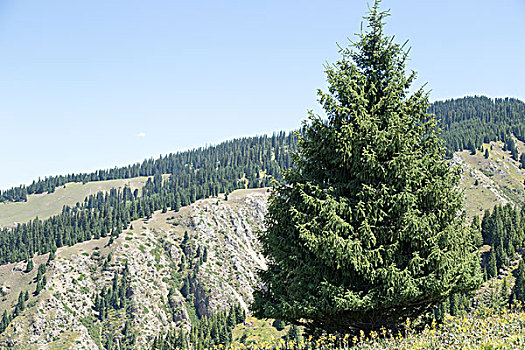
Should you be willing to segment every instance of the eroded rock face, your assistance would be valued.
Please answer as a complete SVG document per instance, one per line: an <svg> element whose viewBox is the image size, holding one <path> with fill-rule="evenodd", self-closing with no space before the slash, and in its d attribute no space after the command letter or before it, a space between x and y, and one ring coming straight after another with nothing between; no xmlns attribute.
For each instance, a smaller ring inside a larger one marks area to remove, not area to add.
<svg viewBox="0 0 525 350"><path fill-rule="evenodd" d="M97 289L97 283L89 277L94 264L88 255L76 254L66 258L58 257L49 265L47 275L49 279L45 289L40 294L34 306L28 308L19 316L14 319L0 340L0 347L22 349L69 348L73 342L77 349L94 349L98 347L81 321L84 318L92 314L92 302L90 292Z"/></svg>
<svg viewBox="0 0 525 350"><path fill-rule="evenodd" d="M116 335L115 342L123 341L121 334L127 320L135 336L134 348L147 348L158 333L173 328L191 328L190 313L207 316L219 310L227 309L234 304L240 304L246 311L252 299L252 286L256 283L255 270L267 268L259 250L257 231L262 229L267 206L267 190L238 190L229 195L229 199L215 198L201 200L177 212L155 213L150 220L138 220L132 223L133 229L126 230L111 245L108 237L81 243L71 247L60 248L57 252L56 259L49 264L46 274L47 284L37 297L31 297L29 306L14 320L0 337L0 348L33 349L99 349L106 342L105 333L110 327ZM129 272L130 294L126 310L111 311L104 323L97 319L98 315L94 307L94 296L110 286L115 273L121 274L127 262ZM180 277L184 272L191 278L191 297L185 298L180 291ZM17 294L21 290L34 291L36 285L34 281L15 289ZM0 286L7 286L10 282L0 272ZM183 249L182 244L184 232L188 232L189 242ZM197 250L201 255L206 250L207 258L198 263ZM14 289L5 287L4 293L15 293ZM181 262L185 259L185 268L181 270ZM5 305L8 310L13 305Z"/></svg>
<svg viewBox="0 0 525 350"><path fill-rule="evenodd" d="M208 291L209 300L205 309L199 310L202 314L208 315L227 306L238 303L246 309L252 300L253 286L256 282L255 269L265 269L266 265L263 258L259 252L259 245L256 232L262 229L267 206L267 193L263 191L255 191L244 195L230 196L230 200L216 203L209 203L212 201L203 201L192 207L192 219L194 230L197 234L196 241L198 246L208 247L208 261L199 272L196 282Z"/></svg>

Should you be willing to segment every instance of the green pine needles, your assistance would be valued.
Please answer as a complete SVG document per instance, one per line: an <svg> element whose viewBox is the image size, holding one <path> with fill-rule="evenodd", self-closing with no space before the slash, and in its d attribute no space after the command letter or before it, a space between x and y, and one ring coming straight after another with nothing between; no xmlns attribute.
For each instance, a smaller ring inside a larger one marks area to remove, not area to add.
<svg viewBox="0 0 525 350"><path fill-rule="evenodd" d="M310 112L309 120L303 125L294 167L285 173L285 184L276 185L271 196L266 222L267 230L261 234L262 250L268 261L268 270L259 272L263 287L256 291L253 307L256 316L274 318L305 326L313 330L345 333L394 327L429 310L452 294L477 288L481 281L479 258L464 219L462 192L458 189L459 171L444 160L445 149L439 138L435 118L428 113L428 95L421 88L410 95L409 90L416 73L405 74L406 51L383 33L385 12L380 11L377 0L367 16L368 30L358 36L359 40L348 48L341 48L341 60L327 67L328 93L318 92L320 101L327 115L326 120Z"/></svg>

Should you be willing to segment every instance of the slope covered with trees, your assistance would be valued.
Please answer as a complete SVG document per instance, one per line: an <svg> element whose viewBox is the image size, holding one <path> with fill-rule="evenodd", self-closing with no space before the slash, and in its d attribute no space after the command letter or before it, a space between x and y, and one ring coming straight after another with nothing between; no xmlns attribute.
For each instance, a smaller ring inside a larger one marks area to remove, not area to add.
<svg viewBox="0 0 525 350"><path fill-rule="evenodd" d="M100 193L89 197L77 206L65 208L62 213L49 220L37 220L26 225L21 225L13 230L5 229L2 233L3 240L9 238L1 243L11 242L0 255L6 261L15 261L26 260L32 251L53 251L60 239L62 245L71 245L77 242L107 235L118 236L119 227L124 227L128 214L132 218L150 216L153 210L169 208L170 205L181 206L191 202L193 197L201 198L212 191L210 186L202 186L197 181L198 169L205 169L201 174L212 174L214 170L209 161L196 162L201 157L212 159L205 149L191 152L195 158L186 158L189 164L200 164L200 166L188 165L184 169L193 168L193 172L188 170L178 172L170 178L165 176L163 181L160 172L148 182L143 195L128 188ZM236 158L232 153L226 152L222 155L214 149L220 161L230 164L229 170L223 169L223 174L231 173L235 176L221 178L217 176L216 188L228 193L228 188L267 186L268 180L264 176L257 178L255 169L259 169L261 175L267 165L270 169L266 174L275 174L277 178L281 169L291 165L289 150L296 147L295 135L276 135L275 144L271 137L261 137L230 141L230 146L223 148L232 151L236 151L240 154ZM505 263L495 268L506 268L511 261L506 243L507 237L516 237L514 231L520 238L523 234L522 227L504 235L503 246L496 241L495 245L500 245L503 249L495 247L495 254L505 252L495 259ZM457 296L465 301L466 309L470 308L471 299L463 296ZM518 252L523 245L519 243L513 243L513 249ZM489 256L485 253L482 267L486 268ZM456 303L451 300L448 304L451 311ZM505 219L504 227L510 227L509 220ZM251 163L251 169L242 164ZM482 235L487 237L491 234L487 231ZM244 175L248 171L253 171L252 175ZM506 209L500 212L510 212ZM249 177L254 181L248 182ZM205 180L199 178L203 184ZM11 315L14 308L7 315ZM243 142L246 147L240 146ZM18 245L23 248L14 248Z"/></svg>
<svg viewBox="0 0 525 350"><path fill-rule="evenodd" d="M55 188L70 182L83 182L100 181L167 174L177 177L184 177L182 181L186 182L191 179L196 185L206 181L211 187L206 191L212 191L219 180L238 180L242 178L252 187L269 184L269 178L261 177L262 173L275 176L278 180L281 175L281 170L289 167L291 163L289 151L296 149L296 138L294 133L286 133L282 132L271 136L259 136L232 140L221 143L215 146L200 148L163 156L157 159L147 159L142 162L123 167L97 171L90 173L73 174L56 176L40 179L27 186L21 186L2 191L0 191L0 202L9 201L25 201L30 194L38 194L46 192L54 192ZM228 186L230 190L236 188L235 184Z"/></svg>
<svg viewBox="0 0 525 350"><path fill-rule="evenodd" d="M0 229L0 264L30 259L37 252L41 254L53 251L62 246L68 246L84 241L109 235L118 235L132 220L143 217L148 217L156 210L178 209L194 202L199 199L215 196L219 193L228 193L235 189L244 188L256 188L268 186L272 175L279 179L282 170L291 166L291 153L296 145L295 134L280 133L270 137L257 137L231 141L212 147L194 150L152 161L150 165L145 167L149 174L155 175L144 185L141 196L138 190L132 192L128 187L88 196L84 202L72 207L65 206L61 213L46 220L36 219L13 228ZM170 174L169 178L163 179L162 174Z"/></svg>
<svg viewBox="0 0 525 350"><path fill-rule="evenodd" d="M231 140L212 147L196 149L163 156L157 159L150 159L128 166L86 173L62 175L39 179L27 186L14 187L0 192L0 202L11 201L25 201L28 195L55 191L56 187L72 182L82 182L103 181L115 179L124 179L142 176L153 176L159 174L178 174L189 166L195 169L204 168L212 163L222 161L219 166L223 167L243 165L253 169L262 168L277 178L281 178L280 170L290 167L289 151L297 148L297 139L293 133L288 134L280 133L270 137L262 136ZM525 141L525 103L514 98L494 99L482 96L471 96L462 98L433 102L427 112L435 114L442 132L441 137L444 141L449 156L456 151L464 149L473 150L490 141L505 141L509 143L508 150L512 149L512 140L509 135L513 134L520 140ZM255 181L256 172L247 172L248 180ZM249 164L244 164L247 153L251 156Z"/></svg>
<svg viewBox="0 0 525 350"><path fill-rule="evenodd" d="M128 190L112 191L105 195L101 193L91 196L79 207L65 207L62 213L43 221L38 219L11 229L0 230L0 263L24 260L35 252L49 252L63 245L70 245L84 240L117 232L131 219L146 215L157 209L176 208L218 193L229 192L236 188L269 186L271 180L268 174L282 181L281 171L292 166L290 151L297 150L297 138L295 133L279 133L270 137L262 136L232 140L212 147L195 149L145 161L125 167L87 173L52 177L37 181L30 185L8 189L0 193L0 201L23 201L30 194L54 191L56 187L69 182L85 182L129 178L137 176L155 176L146 186L142 196ZM470 147L474 152L484 141L503 140L514 158L518 159L518 153L510 135L514 134L518 139L523 139L525 123L525 103L515 99L493 99L477 96L432 103L428 111L435 113L442 131L441 137L446 144L448 153ZM162 181L161 174L170 174L169 179Z"/></svg>
<svg viewBox="0 0 525 350"><path fill-rule="evenodd" d="M434 102L430 107L429 112L436 114L440 126L442 130L442 136L450 156L455 151L468 149L474 152L483 144L492 141L507 141L511 144L507 147L512 150L512 134L522 142L525 138L525 103L517 99L511 98L500 98L492 99L481 95Z"/></svg>

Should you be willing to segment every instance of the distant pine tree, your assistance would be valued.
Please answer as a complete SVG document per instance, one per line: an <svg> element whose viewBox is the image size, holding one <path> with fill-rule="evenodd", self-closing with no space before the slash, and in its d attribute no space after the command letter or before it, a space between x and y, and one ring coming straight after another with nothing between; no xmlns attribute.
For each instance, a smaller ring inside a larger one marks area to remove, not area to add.
<svg viewBox="0 0 525 350"><path fill-rule="evenodd" d="M33 263L32 259L29 259L27 263L25 272L28 273L32 271L34 267L34 263Z"/></svg>
<svg viewBox="0 0 525 350"><path fill-rule="evenodd" d="M525 263L523 258L519 261L519 265L514 274L516 278L515 284L512 292L515 300L522 301L520 302L525 302Z"/></svg>
<svg viewBox="0 0 525 350"><path fill-rule="evenodd" d="M272 326L278 330L278 331L282 331L285 327L285 326L283 322L283 321L276 319L272 324Z"/></svg>
<svg viewBox="0 0 525 350"><path fill-rule="evenodd" d="M497 269L496 254L495 254L493 249L491 249L490 253L489 251L486 267L488 278L492 278L497 276Z"/></svg>
<svg viewBox="0 0 525 350"><path fill-rule="evenodd" d="M475 145L474 144L471 139L468 140L467 149L471 151L471 155L475 155L477 150L476 149Z"/></svg>
<svg viewBox="0 0 525 350"><path fill-rule="evenodd" d="M471 228L472 232L473 242L476 247L481 247L483 244L483 239L481 231L481 224L480 220L478 216L474 216L474 217L471 224Z"/></svg>
<svg viewBox="0 0 525 350"><path fill-rule="evenodd" d="M301 333L300 329L297 325L293 324L290 328L286 336L287 340L290 341L294 341L295 343L299 343L301 339Z"/></svg>

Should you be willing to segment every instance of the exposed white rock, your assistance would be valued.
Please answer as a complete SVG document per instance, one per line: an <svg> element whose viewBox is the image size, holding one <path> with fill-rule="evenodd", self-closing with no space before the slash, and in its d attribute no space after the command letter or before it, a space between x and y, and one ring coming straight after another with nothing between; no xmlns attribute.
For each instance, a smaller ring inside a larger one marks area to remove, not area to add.
<svg viewBox="0 0 525 350"><path fill-rule="evenodd" d="M253 287L257 282L254 270L267 268L259 249L257 231L262 229L268 194L265 190L243 190L231 193L229 201L213 198L199 201L177 213L156 213L146 222L140 220L133 222L134 230L124 232L108 247L109 237L59 249L46 274L47 284L38 297L35 304L14 319L6 331L0 337L0 348L35 349L98 349L100 343L105 341L103 328L93 307L93 296L105 286L110 286L115 273L121 273L127 261L129 270L131 291L130 309L132 314L131 326L136 335L136 348L147 348L158 333L174 327L190 328L190 319L187 307L188 303L177 289L169 296L170 283L181 262L183 251L180 245L185 230L190 234L190 255L194 256L200 247L202 253L207 248L207 260L199 269L194 280L194 295L198 313L206 315L239 303L246 311L252 299ZM125 310L111 313L111 328L123 329L125 321ZM26 263L12 264L12 269L21 273ZM87 330L88 318L95 322L97 327ZM9 288L5 281L0 280L1 290L7 292ZM107 269L102 268L110 252L112 257Z"/></svg>

